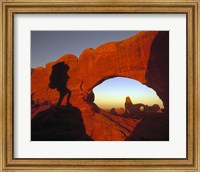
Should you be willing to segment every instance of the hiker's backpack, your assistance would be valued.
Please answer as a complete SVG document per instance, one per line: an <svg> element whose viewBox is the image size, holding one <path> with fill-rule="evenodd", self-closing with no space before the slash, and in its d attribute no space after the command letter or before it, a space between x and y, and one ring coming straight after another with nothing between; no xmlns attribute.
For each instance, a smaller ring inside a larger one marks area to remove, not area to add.
<svg viewBox="0 0 200 172"><path fill-rule="evenodd" d="M63 62L60 62L56 64L52 67L52 72L50 76L49 88L53 89L58 88L65 84L66 84L66 83L69 78L67 74L68 69L69 71L69 66Z"/></svg>

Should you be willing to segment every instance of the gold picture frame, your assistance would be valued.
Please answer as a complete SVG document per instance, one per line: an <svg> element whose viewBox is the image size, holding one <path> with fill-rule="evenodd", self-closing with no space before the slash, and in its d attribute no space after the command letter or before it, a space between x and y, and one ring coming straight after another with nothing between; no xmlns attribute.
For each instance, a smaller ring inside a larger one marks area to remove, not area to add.
<svg viewBox="0 0 200 172"><path fill-rule="evenodd" d="M0 5L1 12L0 45L0 85L0 113L1 117L0 128L0 146L1 148L0 169L2 171L85 171L89 170L94 171L103 170L110 171L110 170L137 171L200 171L200 149L199 145L200 141L200 119L198 115L200 115L200 80L200 55L200 26L199 22L200 10L200 0L125 0L127 1L120 0L116 1L112 0L103 1L105 0L49 0L1 0ZM187 158L183 159L99 159L17 159L13 158L13 102L13 57L13 16L18 13L26 14L30 13L34 14L35 13L153 13L157 14L164 13L172 14L183 13L187 15L187 114Z"/></svg>

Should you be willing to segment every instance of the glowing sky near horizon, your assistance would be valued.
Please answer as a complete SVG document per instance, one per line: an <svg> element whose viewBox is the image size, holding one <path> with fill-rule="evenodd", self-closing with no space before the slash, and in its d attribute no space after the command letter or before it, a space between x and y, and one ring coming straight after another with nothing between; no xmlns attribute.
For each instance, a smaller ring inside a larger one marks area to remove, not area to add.
<svg viewBox="0 0 200 172"><path fill-rule="evenodd" d="M119 108L123 107L124 108L125 99L128 95L129 96L134 104L139 103L140 103L151 106L154 104L158 104L162 109L163 107L163 103L157 95L155 91L152 89L135 80L127 78L119 77L118 77L106 80L102 83L94 88L93 91L95 95L95 101L94 101L100 108L104 109Z"/></svg>

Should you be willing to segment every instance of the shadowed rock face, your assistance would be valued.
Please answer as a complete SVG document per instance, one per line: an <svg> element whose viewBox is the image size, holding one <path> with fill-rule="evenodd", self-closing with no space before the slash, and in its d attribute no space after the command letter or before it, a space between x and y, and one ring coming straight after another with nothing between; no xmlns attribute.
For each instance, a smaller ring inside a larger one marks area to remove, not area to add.
<svg viewBox="0 0 200 172"><path fill-rule="evenodd" d="M82 114L87 134L91 136L95 140L105 140L108 138L111 140L122 140L126 137L115 125L112 121L106 122L108 119L101 116L100 118L97 107L92 104L94 97L92 90L95 86L103 82L104 80L118 76L130 78L137 80L147 85L155 90L163 102L166 110L168 109L169 81L169 77L168 73L169 69L169 37L168 32L156 32L153 31L149 32L142 32L128 39L118 42L111 42L100 46L95 49L90 48L83 51L79 59L73 55L65 55L56 61L47 64L45 68L37 68L32 70L31 83L32 87L30 91L34 92L33 99L41 102L45 101L49 101L53 104L55 104L59 97L59 93L55 90L48 89L48 84L52 66L59 62L63 62L71 67L68 73L70 78L68 82L67 87L71 92L70 104L79 108ZM109 137L105 132L103 136L98 133L103 131L108 129L112 132L112 127L115 126L115 130L111 133L109 133ZM101 123L102 131L95 128Z"/></svg>
<svg viewBox="0 0 200 172"><path fill-rule="evenodd" d="M85 132L85 128L80 110L78 108L74 107L58 107L60 108L51 107L46 110L39 112L37 116L34 117L31 122L31 140L34 141L81 141L79 140L88 141L92 141L92 140Z"/></svg>
<svg viewBox="0 0 200 172"><path fill-rule="evenodd" d="M155 113L149 112L151 113L142 113L139 115L134 117L136 118L140 118L141 120L138 124L134 129L134 131L124 140L129 141L169 141L169 115L165 113L159 114L160 113Z"/></svg>
<svg viewBox="0 0 200 172"><path fill-rule="evenodd" d="M168 111L169 107L169 32L167 31L159 32L152 43L150 51L150 55L147 68L146 75L146 85L150 87L155 90L158 95L162 100L164 105L165 111Z"/></svg>

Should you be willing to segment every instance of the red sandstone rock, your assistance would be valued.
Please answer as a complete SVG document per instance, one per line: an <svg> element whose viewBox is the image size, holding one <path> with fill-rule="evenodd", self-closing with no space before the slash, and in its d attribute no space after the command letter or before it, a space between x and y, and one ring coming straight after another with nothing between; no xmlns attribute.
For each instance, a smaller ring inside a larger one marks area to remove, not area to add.
<svg viewBox="0 0 200 172"><path fill-rule="evenodd" d="M106 116L100 113L95 112L91 100L93 100L92 89L97 85L107 79L118 76L131 78L139 81L142 83L147 83L150 88L152 84L154 89L157 92L161 99L165 101L164 105L167 105L168 86L164 87L168 80L163 75L159 75L159 71L163 64L161 62L155 66L158 69L152 70L153 65L149 66L149 58L158 59L159 53L155 54L157 49L153 48L154 54L151 54L153 43L158 34L158 32L149 31L151 32L142 32L128 39L118 42L111 42L100 46L95 49L89 48L83 51L79 59L73 55L68 54L63 56L59 59L57 61L48 63L45 68L36 68L32 71L31 80L31 92L34 93L33 99L40 102L49 101L54 105L58 100L58 92L48 88L49 78L51 71L51 67L55 64L63 61L71 67L68 73L70 78L67 86L72 92L70 103L81 110L87 134L95 140L124 140L134 128L139 121L124 121L120 119L113 120L114 117L108 118L109 115ZM120 120L120 125L124 125L128 122L133 124L129 132L126 131L117 124ZM148 70L157 72L157 77L151 76L151 72L147 74ZM156 45L162 44L162 40L157 40ZM169 57L164 54L165 59ZM155 80L159 84L156 86ZM64 105L66 100L63 100Z"/></svg>

